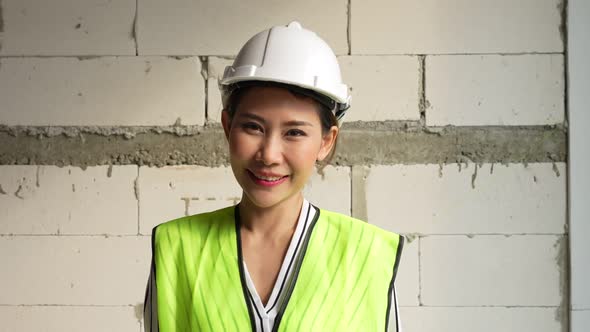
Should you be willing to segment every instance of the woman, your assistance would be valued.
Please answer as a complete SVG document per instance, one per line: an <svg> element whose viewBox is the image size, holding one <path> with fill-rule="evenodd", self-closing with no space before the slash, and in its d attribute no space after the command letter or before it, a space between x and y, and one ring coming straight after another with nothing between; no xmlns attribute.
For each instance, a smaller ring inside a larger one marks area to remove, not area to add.
<svg viewBox="0 0 590 332"><path fill-rule="evenodd" d="M286 26L273 27L254 36L243 46L232 66L228 66L220 83L223 101L222 124L229 146L231 168L243 191L242 199L238 205L207 213L179 218L154 227L152 235L153 258L144 311L145 331L387 331L390 311L396 316L392 325L399 332L394 282L403 242L402 237L353 218L317 208L303 197L302 191L317 163L322 167L329 161L334 151L339 131L338 121L349 107L350 98L347 86L342 84L337 60L329 46L311 31L303 29L299 23L293 22Z"/></svg>

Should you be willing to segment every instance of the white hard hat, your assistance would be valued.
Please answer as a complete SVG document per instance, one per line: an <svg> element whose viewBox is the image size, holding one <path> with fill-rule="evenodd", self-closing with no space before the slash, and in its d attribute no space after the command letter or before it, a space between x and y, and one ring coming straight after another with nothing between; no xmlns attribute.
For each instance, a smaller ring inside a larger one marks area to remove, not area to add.
<svg viewBox="0 0 590 332"><path fill-rule="evenodd" d="M222 78L219 83L224 108L232 91L237 87L253 84L263 84L267 82L282 83L302 92L308 92L334 112L337 118L341 118L349 107L351 98L347 85L342 83L340 69L336 56L327 43L313 32L303 28L300 23L294 21L285 26L274 26L255 35L244 44L231 66L226 67Z"/></svg>

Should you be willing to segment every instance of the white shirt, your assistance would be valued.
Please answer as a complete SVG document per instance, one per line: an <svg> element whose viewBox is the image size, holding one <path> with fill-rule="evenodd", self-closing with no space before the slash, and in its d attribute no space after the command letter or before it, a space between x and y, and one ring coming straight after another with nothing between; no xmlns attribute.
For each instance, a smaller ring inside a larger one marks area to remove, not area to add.
<svg viewBox="0 0 590 332"><path fill-rule="evenodd" d="M297 224L284 258L268 302L265 306L259 296L247 268L245 261L242 261L248 292L248 304L252 309L255 318L256 332L271 332L279 309L287 299L284 295L286 286L293 282L294 274L294 262L302 258L304 251L302 250L304 239L317 212L313 205L304 199ZM156 285L153 276L155 272L154 269L153 256L149 280L147 285L144 309L144 332L159 332L157 312L157 303L156 296L151 296L156 293ZM401 328L399 324L397 299L395 288L393 286L389 331L396 332L401 332Z"/></svg>

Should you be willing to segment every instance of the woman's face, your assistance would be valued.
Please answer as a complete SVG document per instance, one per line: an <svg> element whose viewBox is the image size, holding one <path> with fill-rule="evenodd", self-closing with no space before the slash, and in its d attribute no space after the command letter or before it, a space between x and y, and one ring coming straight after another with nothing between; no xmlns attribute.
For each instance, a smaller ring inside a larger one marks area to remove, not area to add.
<svg viewBox="0 0 590 332"><path fill-rule="evenodd" d="M327 156L335 141L339 129L335 126L327 133L323 134L320 119L315 102L310 98L298 98L285 89L274 87L253 87L243 95L233 118L229 119L227 112L222 113L222 123L229 142L230 160L233 172L245 195L254 205L264 208L274 206L298 195L304 187L313 171L316 160L322 160Z"/></svg>

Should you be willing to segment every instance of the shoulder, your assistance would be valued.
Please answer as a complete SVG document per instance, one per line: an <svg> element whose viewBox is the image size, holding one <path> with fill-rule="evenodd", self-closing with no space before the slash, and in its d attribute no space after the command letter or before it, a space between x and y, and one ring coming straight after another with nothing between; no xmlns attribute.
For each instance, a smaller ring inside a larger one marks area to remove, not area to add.
<svg viewBox="0 0 590 332"><path fill-rule="evenodd" d="M360 232L379 241L384 241L392 246L400 249L403 245L404 239L402 235L385 230L375 225L367 223L367 222L347 215L323 209L319 209L319 217L322 221L321 223L326 225L328 227L337 229L341 232L350 233L358 233Z"/></svg>
<svg viewBox="0 0 590 332"><path fill-rule="evenodd" d="M319 208L319 214L322 219L329 224L335 226L345 226L345 229L349 229L354 230L362 229L367 232L379 234L386 236L401 237L399 234L385 230L377 226L364 221L344 214L323 209Z"/></svg>
<svg viewBox="0 0 590 332"><path fill-rule="evenodd" d="M164 233L176 232L181 233L196 226L203 227L209 227L214 223L218 225L229 224L233 225L234 219L234 214L235 206L229 206L217 210L176 218L164 222L154 227L152 231L152 234L158 233L158 235Z"/></svg>

